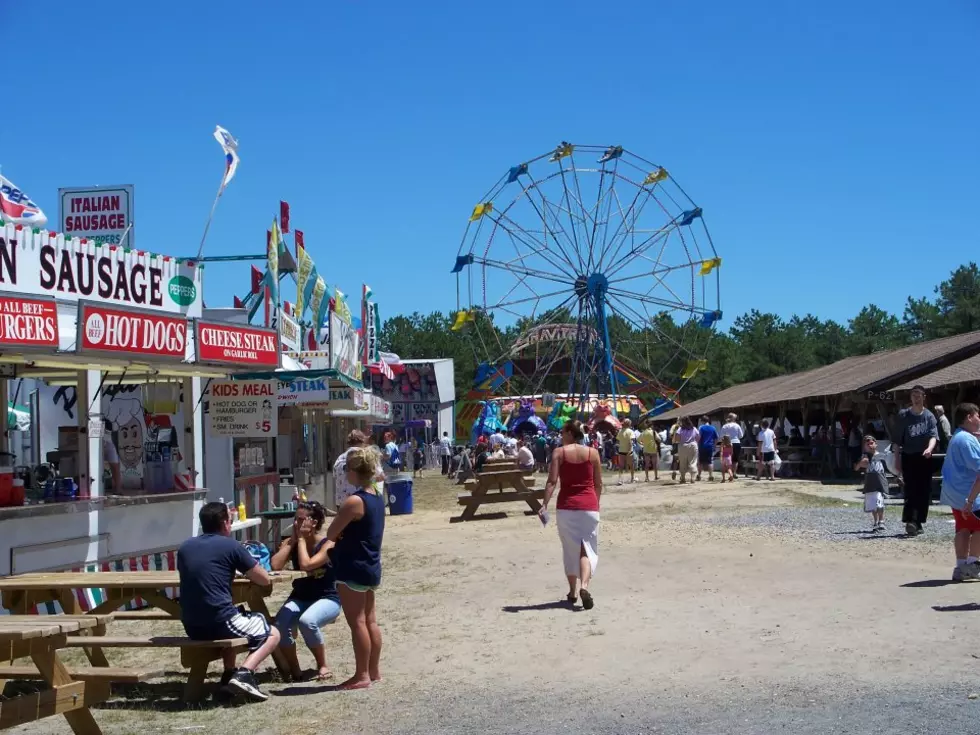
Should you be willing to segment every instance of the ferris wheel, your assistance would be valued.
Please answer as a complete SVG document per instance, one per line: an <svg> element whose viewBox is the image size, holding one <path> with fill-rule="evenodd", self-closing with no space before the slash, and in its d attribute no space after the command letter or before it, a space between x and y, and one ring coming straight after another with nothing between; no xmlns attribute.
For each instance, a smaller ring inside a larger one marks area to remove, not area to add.
<svg viewBox="0 0 980 735"><path fill-rule="evenodd" d="M499 395L526 396L557 391L575 398L582 410L589 398L610 397L614 413L618 397L626 393L654 393L672 406L682 385L706 365L704 358L715 322L720 319L720 259L708 231L702 211L667 169L617 146L574 145L564 141L553 150L509 168L473 208L455 263L458 307L455 329L469 329L478 360L477 384Z"/></svg>

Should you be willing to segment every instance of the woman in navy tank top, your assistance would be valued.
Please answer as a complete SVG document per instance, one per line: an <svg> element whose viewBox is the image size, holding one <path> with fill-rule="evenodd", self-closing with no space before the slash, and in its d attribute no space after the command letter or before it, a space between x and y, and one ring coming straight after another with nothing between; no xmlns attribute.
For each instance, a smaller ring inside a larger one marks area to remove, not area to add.
<svg viewBox="0 0 980 735"><path fill-rule="evenodd" d="M372 682L381 681L380 658L382 639L375 612L375 591L381 584L381 549L385 520L385 506L383 494L375 488L375 481L380 472L382 458L375 447L352 449L347 455L346 466L347 480L358 490L342 503L327 532L328 541L335 543L333 562L337 588L343 612L351 630L355 659L355 674L341 685L340 689L359 689L369 687Z"/></svg>
<svg viewBox="0 0 980 735"><path fill-rule="evenodd" d="M557 503L556 521L562 546L564 567L569 587L567 600L572 606L580 595L584 609L590 610L595 604L588 586L598 563L599 500L602 490L602 466L597 450L581 444L584 434L581 422L571 419L563 427L561 436L563 446L553 452L550 470L545 490L542 518L546 519L547 508L556 488L560 484Z"/></svg>

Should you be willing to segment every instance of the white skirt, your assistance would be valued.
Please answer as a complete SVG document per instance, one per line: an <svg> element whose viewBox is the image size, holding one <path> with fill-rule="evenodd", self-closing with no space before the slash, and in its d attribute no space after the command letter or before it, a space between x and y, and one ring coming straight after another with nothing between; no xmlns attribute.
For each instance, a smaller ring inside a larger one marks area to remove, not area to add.
<svg viewBox="0 0 980 735"><path fill-rule="evenodd" d="M556 522L563 551L564 570L567 576L579 576L579 561L583 546L590 563L592 574L596 570L598 559L598 530L600 514L596 511L572 510L558 509L556 513Z"/></svg>

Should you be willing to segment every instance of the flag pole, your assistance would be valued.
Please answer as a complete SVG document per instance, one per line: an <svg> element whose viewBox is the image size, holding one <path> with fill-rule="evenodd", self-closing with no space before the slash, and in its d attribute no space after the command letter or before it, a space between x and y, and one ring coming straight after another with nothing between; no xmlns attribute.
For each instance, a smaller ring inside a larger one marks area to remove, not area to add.
<svg viewBox="0 0 980 735"><path fill-rule="evenodd" d="M225 185L225 174L223 174L221 183L219 187L211 208L203 233L196 259L198 260L202 257L205 241L219 200L223 192Z"/></svg>

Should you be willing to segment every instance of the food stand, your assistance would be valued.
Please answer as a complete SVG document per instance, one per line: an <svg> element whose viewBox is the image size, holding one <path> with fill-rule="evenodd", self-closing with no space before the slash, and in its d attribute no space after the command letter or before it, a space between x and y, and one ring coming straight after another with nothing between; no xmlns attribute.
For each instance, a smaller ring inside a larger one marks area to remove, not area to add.
<svg viewBox="0 0 980 735"><path fill-rule="evenodd" d="M276 332L205 318L203 306L203 266L169 256L97 244L91 241L7 224L0 228L0 366L4 378L28 378L44 388L35 420L62 477L44 502L0 508L0 575L55 569L139 569L172 568L174 548L197 531L198 513L208 493L196 483L203 475L202 380L228 377L246 370L275 370L281 355ZM108 454L118 454L120 479L107 488L103 470ZM7 414L0 411L0 451L7 451ZM7 379L0 380L0 402L7 400Z"/></svg>

